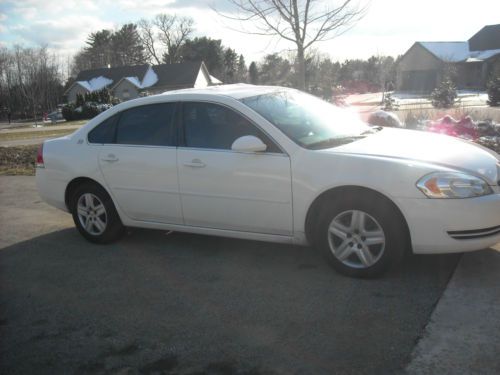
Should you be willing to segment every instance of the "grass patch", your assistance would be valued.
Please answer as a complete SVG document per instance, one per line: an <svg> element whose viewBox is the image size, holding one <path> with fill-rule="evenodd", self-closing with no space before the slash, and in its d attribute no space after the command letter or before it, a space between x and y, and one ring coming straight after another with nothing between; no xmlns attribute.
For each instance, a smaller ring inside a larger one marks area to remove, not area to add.
<svg viewBox="0 0 500 375"><path fill-rule="evenodd" d="M7 141L20 140L41 138L58 137L66 135L71 133L75 131L75 129L50 129L46 130L30 131L16 132L4 133L0 133L0 141Z"/></svg>
<svg viewBox="0 0 500 375"><path fill-rule="evenodd" d="M16 168L12 168L0 166L0 176L34 176L35 174L35 168L21 168L23 167Z"/></svg>
<svg viewBox="0 0 500 375"><path fill-rule="evenodd" d="M35 161L37 153L38 145L31 145L29 146L4 147L0 147L0 175L35 175Z"/></svg>

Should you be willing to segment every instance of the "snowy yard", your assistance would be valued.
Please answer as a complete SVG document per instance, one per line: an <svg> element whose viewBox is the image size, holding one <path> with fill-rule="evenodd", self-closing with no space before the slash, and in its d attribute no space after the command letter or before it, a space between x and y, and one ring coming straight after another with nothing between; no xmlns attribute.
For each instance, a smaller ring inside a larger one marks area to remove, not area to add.
<svg viewBox="0 0 500 375"><path fill-rule="evenodd" d="M396 91L391 94L396 103L401 109L432 108L431 100L429 95L414 94ZM486 106L488 98L487 92L466 90L458 90L458 96L456 106L472 107L479 106ZM350 105L357 106L373 106L373 107L381 105L383 97L382 91L377 93L357 94L350 95L346 98L346 102Z"/></svg>

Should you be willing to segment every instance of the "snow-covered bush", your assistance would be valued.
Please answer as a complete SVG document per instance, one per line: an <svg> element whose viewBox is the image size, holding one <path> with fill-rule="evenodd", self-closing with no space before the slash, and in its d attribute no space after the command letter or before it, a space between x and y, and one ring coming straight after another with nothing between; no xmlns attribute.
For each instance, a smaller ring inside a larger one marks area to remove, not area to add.
<svg viewBox="0 0 500 375"><path fill-rule="evenodd" d="M106 88L104 89L83 94L77 94L75 103L69 103L64 106L62 110L62 114L66 121L85 119L90 119L96 116L100 113L110 108L115 104L117 104Z"/></svg>
<svg viewBox="0 0 500 375"><path fill-rule="evenodd" d="M90 102L76 107L76 104L70 103L66 105L62 108L62 114L65 120L68 121L78 120L85 119L90 119L96 116L111 106L108 104L99 104Z"/></svg>
<svg viewBox="0 0 500 375"><path fill-rule="evenodd" d="M449 115L445 115L444 117L430 122L426 129L428 131L448 135L465 139L470 140L476 141L480 135L478 131L477 125L470 116L466 116L458 120Z"/></svg>
<svg viewBox="0 0 500 375"><path fill-rule="evenodd" d="M387 112L382 110L378 110L370 115L367 122L371 125L389 127L403 127L403 125L397 116L393 113Z"/></svg>

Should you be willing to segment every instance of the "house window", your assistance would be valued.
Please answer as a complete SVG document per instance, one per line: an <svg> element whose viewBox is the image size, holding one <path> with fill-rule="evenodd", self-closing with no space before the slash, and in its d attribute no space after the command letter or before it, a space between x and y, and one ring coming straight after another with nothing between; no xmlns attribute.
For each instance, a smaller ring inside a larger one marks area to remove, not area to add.
<svg viewBox="0 0 500 375"><path fill-rule="evenodd" d="M126 99L130 98L130 93L128 89L124 89L122 92L122 96L125 100Z"/></svg>

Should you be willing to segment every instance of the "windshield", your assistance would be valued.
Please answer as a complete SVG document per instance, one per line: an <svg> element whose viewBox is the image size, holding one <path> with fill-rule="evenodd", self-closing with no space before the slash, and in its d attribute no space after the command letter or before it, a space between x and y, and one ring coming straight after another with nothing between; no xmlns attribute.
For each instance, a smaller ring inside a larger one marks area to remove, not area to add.
<svg viewBox="0 0 500 375"><path fill-rule="evenodd" d="M351 142L369 133L371 128L365 124L355 115L311 95L294 90L280 91L242 99L242 102L257 112L278 128L296 143L305 148L316 149L332 147Z"/></svg>

